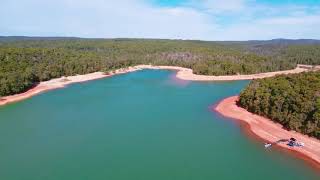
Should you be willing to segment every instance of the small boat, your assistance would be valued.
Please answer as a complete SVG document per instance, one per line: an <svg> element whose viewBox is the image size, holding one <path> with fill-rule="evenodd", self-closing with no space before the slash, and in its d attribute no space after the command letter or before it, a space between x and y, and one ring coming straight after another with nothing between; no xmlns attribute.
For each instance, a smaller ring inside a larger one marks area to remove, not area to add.
<svg viewBox="0 0 320 180"><path fill-rule="evenodd" d="M294 138L290 138L289 143L287 145L291 147L303 147L304 145L304 143L303 142L299 142Z"/></svg>
<svg viewBox="0 0 320 180"><path fill-rule="evenodd" d="M264 147L265 145L265 148L268 148L272 146L272 144L270 143L265 143Z"/></svg>

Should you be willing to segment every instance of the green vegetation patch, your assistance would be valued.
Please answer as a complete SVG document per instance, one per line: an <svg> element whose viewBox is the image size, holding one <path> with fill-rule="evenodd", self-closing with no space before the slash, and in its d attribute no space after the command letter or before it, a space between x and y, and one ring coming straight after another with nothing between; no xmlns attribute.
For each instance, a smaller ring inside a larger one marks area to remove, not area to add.
<svg viewBox="0 0 320 180"><path fill-rule="evenodd" d="M248 87L241 92L238 104L251 112L257 114L267 117L281 124L286 128L290 130L294 130L301 133L316 137L316 138L320 139L320 72L307 72L309 73L304 73L292 75L284 75L270 78L255 80L250 83Z"/></svg>
<svg viewBox="0 0 320 180"><path fill-rule="evenodd" d="M140 39L92 39L70 38L41 38L19 37L0 37L0 97L3 96L24 92L37 83L41 81L49 80L53 78L78 74L84 74L99 71L109 72L115 69L141 64L165 65L180 66L193 69L195 74L214 75L226 75L249 74L282 70L293 69L297 63L306 64L320 64L320 44L288 45L288 41L265 41L231 42L216 42L194 41L170 40ZM301 41L293 41L297 44Z"/></svg>

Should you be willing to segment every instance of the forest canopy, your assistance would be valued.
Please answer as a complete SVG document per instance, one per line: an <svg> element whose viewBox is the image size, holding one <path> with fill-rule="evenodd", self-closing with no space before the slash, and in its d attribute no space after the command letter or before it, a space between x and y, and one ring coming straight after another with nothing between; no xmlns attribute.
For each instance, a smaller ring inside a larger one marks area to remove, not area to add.
<svg viewBox="0 0 320 180"><path fill-rule="evenodd" d="M320 72L309 72L305 73L290 75L285 75L252 81L246 89L241 92L238 104L242 107L253 113L267 117L278 123L282 124L285 128L306 134L320 139Z"/></svg>
<svg viewBox="0 0 320 180"><path fill-rule="evenodd" d="M215 75L251 74L256 73L291 69L295 67L297 63L304 64L320 64L320 42L315 40L298 40L294 41L282 40L234 42L219 42L197 41L144 39L92 39L70 38L41 38L19 37L0 37L0 96L10 95L26 91L38 82L64 76L89 73L97 71L103 71L107 72L116 69L141 64L166 65L171 65L192 68L196 74Z"/></svg>

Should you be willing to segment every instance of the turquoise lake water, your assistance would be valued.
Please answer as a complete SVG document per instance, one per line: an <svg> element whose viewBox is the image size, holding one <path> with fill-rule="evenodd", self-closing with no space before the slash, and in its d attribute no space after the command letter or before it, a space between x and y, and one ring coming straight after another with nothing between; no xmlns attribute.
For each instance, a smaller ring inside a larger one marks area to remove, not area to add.
<svg viewBox="0 0 320 180"><path fill-rule="evenodd" d="M248 136L237 123L209 110L211 106L226 97L237 94L247 85L249 81L225 82L194 82L182 81L175 79L174 72L161 70L145 70L115 77L71 85L67 88L50 91L20 102L0 107L0 180L7 180L182 180L210 180L214 179L223 180L236 179L251 180L313 180L320 179L320 175L303 161L273 148L265 150L262 143Z"/></svg>

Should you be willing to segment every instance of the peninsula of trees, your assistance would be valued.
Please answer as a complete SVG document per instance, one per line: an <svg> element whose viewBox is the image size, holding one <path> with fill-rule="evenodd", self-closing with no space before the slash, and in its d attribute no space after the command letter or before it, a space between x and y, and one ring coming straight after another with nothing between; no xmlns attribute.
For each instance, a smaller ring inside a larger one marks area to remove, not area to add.
<svg viewBox="0 0 320 180"><path fill-rule="evenodd" d="M247 74L292 69L296 67L296 64L307 64L316 65L320 64L320 41L314 40L287 40L281 39L266 41L222 42L195 41L173 40L137 39L92 39L70 38L40 38L18 37L0 37L0 97L23 92L29 89L37 83L43 81L58 77L89 73L99 71L109 72L115 69L141 64L166 65L180 66L193 69L194 73L208 75L224 75Z"/></svg>
<svg viewBox="0 0 320 180"><path fill-rule="evenodd" d="M291 75L284 75L252 81L248 87L241 92L238 104L242 107L253 113L270 118L272 120L281 124L287 129L296 131L320 139L320 72L308 72L304 73Z"/></svg>

